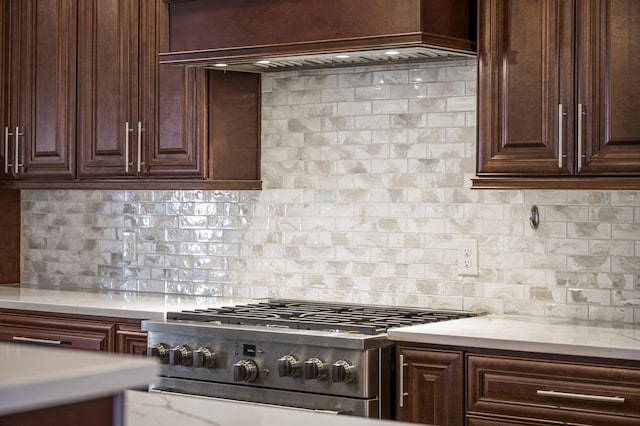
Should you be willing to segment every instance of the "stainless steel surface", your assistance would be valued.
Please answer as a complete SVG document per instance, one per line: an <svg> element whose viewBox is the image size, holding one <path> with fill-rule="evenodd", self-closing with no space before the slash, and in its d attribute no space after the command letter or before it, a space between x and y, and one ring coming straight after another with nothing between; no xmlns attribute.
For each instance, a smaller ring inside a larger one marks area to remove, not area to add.
<svg viewBox="0 0 640 426"><path fill-rule="evenodd" d="M181 379L169 378L162 378L150 392L155 392L192 395L240 401L250 401L255 403L313 411L317 411L366 417L379 418L379 399L373 399L361 400L363 399L336 397L329 395L319 395L279 390L271 390L267 392L247 386L237 386L222 384L213 385L201 382L187 381Z"/></svg>
<svg viewBox="0 0 640 426"><path fill-rule="evenodd" d="M142 133L144 130L142 127L142 122L138 120L137 133L137 172L141 174L141 166L145 163L143 162L142 161Z"/></svg>
<svg viewBox="0 0 640 426"><path fill-rule="evenodd" d="M544 390L537 390L537 395L539 396L559 398L579 400L588 401L598 402L613 403L625 403L625 397L614 397L598 395L582 394L571 393L554 391L552 390L548 391Z"/></svg>
<svg viewBox="0 0 640 426"><path fill-rule="evenodd" d="M404 397L408 395L408 393L404 391L404 370L407 365L404 361L404 355L400 354L399 357L399 392L398 390L399 398L399 407L402 408L404 407Z"/></svg>
<svg viewBox="0 0 640 426"><path fill-rule="evenodd" d="M129 166L133 164L131 163L130 162L130 155L129 151L130 147L130 133L131 133L135 130L129 126L128 120L125 124L125 172L128 173L129 171Z"/></svg>
<svg viewBox="0 0 640 426"><path fill-rule="evenodd" d="M582 133L583 117L586 113L584 110L583 104L578 104L577 130L577 147L578 167L578 171L580 171L582 167Z"/></svg>
<svg viewBox="0 0 640 426"><path fill-rule="evenodd" d="M475 58L476 54L417 46L409 47L379 48L366 50L333 52L303 55L275 56L249 60L238 60L213 62L207 66L217 69L228 69L237 71L262 72L285 71L296 69L304 69L338 67L361 65L373 65L429 61L440 60L438 61L466 58Z"/></svg>
<svg viewBox="0 0 640 426"><path fill-rule="evenodd" d="M14 158L14 175L18 175L19 171L19 167L21 167L24 165L19 163L19 137L24 135L25 134L20 132L20 127L16 126L14 134L15 145Z"/></svg>
<svg viewBox="0 0 640 426"><path fill-rule="evenodd" d="M4 167L5 173L6 175L9 171L9 136L13 135L9 132L9 127L5 126L4 147Z"/></svg>
<svg viewBox="0 0 640 426"><path fill-rule="evenodd" d="M26 343L38 344L45 345L58 346L62 344L62 342L58 340L41 339L35 338L31 338L18 336L14 336L13 335L12 340L17 342Z"/></svg>
<svg viewBox="0 0 640 426"><path fill-rule="evenodd" d="M159 378L149 389L249 401L380 418L392 418L395 401L395 344L387 339L386 332L391 327L446 320L474 315L466 312L447 311L306 301L271 300L263 303L168 313L166 322L144 321L142 328L148 332L149 354L160 359Z"/></svg>
<svg viewBox="0 0 640 426"><path fill-rule="evenodd" d="M559 104L558 113L558 168L562 168L563 164L563 149L564 141L563 137L564 133L564 115L567 115L564 112L563 104Z"/></svg>

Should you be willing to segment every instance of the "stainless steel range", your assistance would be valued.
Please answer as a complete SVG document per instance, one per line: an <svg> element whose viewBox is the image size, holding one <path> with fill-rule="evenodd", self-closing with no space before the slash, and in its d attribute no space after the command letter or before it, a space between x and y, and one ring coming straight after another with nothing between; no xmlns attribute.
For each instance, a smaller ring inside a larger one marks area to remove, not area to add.
<svg viewBox="0 0 640 426"><path fill-rule="evenodd" d="M171 392L229 399L378 418L394 418L394 345L385 336L389 328L441 321L477 315L469 312L431 310L288 300L271 300L267 302L211 309L167 313L167 322L145 321L142 328L148 331L149 355L161 360L160 378L150 387L150 391Z"/></svg>

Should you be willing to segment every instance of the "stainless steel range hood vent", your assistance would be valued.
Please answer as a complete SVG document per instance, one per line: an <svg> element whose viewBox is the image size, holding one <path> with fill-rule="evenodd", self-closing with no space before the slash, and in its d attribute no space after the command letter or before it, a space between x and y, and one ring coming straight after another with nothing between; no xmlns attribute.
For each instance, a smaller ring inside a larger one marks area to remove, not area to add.
<svg viewBox="0 0 640 426"><path fill-rule="evenodd" d="M450 60L454 59L475 58L475 54L464 52L460 52L416 46L418 47L407 47L380 49L350 52L335 52L305 55L292 55L269 58L264 58L248 61L237 60L233 61L220 61L207 64L206 68L224 69L247 72L272 72L324 68L391 64L417 62Z"/></svg>

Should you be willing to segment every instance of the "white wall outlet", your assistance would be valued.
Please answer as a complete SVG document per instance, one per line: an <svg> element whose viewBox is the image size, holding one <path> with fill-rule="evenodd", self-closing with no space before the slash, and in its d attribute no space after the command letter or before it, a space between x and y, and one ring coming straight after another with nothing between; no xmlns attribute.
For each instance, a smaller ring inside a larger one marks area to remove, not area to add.
<svg viewBox="0 0 640 426"><path fill-rule="evenodd" d="M478 244L477 240L460 240L458 243L458 274L463 275L478 276Z"/></svg>
<svg viewBox="0 0 640 426"><path fill-rule="evenodd" d="M123 244L123 248L122 257L124 261L136 261L136 232L123 232L122 237Z"/></svg>

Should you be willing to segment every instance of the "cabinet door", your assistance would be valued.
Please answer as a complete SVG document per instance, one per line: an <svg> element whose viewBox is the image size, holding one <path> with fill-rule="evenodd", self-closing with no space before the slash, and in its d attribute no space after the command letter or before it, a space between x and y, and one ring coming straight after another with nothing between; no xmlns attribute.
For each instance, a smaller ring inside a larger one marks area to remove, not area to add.
<svg viewBox="0 0 640 426"><path fill-rule="evenodd" d="M397 357L398 373L398 381L397 385L398 393L397 420L407 421L442 426L463 426L464 409L463 402L464 389L463 366L463 356L461 352L450 352L399 347Z"/></svg>
<svg viewBox="0 0 640 426"><path fill-rule="evenodd" d="M136 89L138 73L139 0L83 0L79 2L78 17L78 156L78 178L134 177L136 173L132 163L133 147L136 139L138 98Z"/></svg>
<svg viewBox="0 0 640 426"><path fill-rule="evenodd" d="M3 144L0 155L0 176L5 179L34 179L43 178L70 179L75 177L75 127L76 55L76 0L10 0L2 2L3 28L4 60L0 77L4 84L1 104L7 108L3 114Z"/></svg>
<svg viewBox="0 0 640 426"><path fill-rule="evenodd" d="M147 333L142 331L139 323L135 324L118 323L116 326L117 329L116 334L116 352L147 356Z"/></svg>
<svg viewBox="0 0 640 426"><path fill-rule="evenodd" d="M572 175L574 162L573 147L574 92L573 85L573 0L480 0L478 4L479 22L478 54L479 68L478 97L478 138L477 171L479 176L502 175L539 176Z"/></svg>
<svg viewBox="0 0 640 426"><path fill-rule="evenodd" d="M140 106L139 119L143 125L140 154L143 158L140 176L153 177L204 177L204 148L206 139L207 101L207 72L204 68L183 67L158 64L158 52L168 50L168 6L161 0L142 1L140 69L141 78L139 84L141 102ZM135 152L136 161L139 152Z"/></svg>
<svg viewBox="0 0 640 426"><path fill-rule="evenodd" d="M583 111L581 124L578 129L581 139L583 157L579 173L586 175L640 175L640 78L640 57L638 53L640 46L640 2L636 0L591 0L577 2L578 24L578 103Z"/></svg>
<svg viewBox="0 0 640 426"><path fill-rule="evenodd" d="M5 153L5 148L8 141L7 134L11 125L8 120L8 109L7 105L8 97L8 93L10 88L7 84L8 78L7 71L10 22L8 16L8 12L10 4L9 0L0 0L0 122L2 134L2 144L0 147L0 179L8 179L11 175L5 169L5 157L7 157L6 161L8 162L8 153Z"/></svg>

